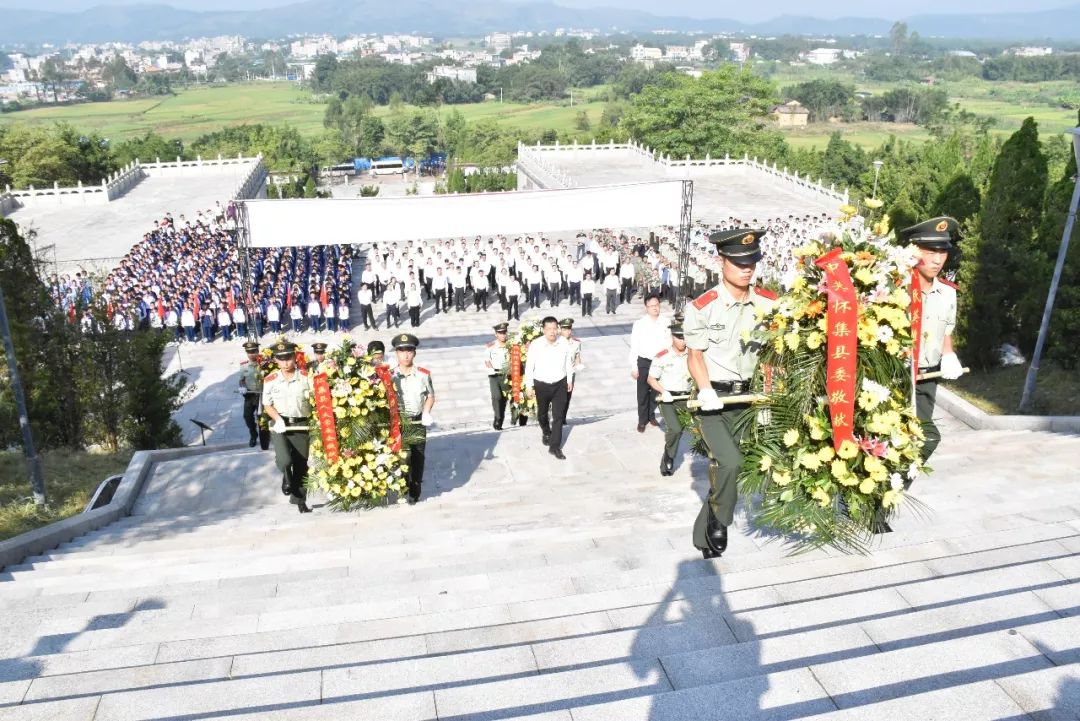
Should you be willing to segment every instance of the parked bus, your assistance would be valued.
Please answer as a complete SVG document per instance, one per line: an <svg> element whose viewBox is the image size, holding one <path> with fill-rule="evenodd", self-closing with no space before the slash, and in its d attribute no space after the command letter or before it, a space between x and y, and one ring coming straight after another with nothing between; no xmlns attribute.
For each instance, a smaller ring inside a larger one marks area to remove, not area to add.
<svg viewBox="0 0 1080 721"><path fill-rule="evenodd" d="M375 175L404 174L405 170L405 164L401 157L384 157L373 161L371 172Z"/></svg>

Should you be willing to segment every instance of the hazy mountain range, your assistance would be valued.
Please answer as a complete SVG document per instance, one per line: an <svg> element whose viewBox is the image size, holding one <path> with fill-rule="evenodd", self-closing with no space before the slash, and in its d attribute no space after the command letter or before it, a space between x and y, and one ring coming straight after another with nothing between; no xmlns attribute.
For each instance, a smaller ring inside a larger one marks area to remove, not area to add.
<svg viewBox="0 0 1080 721"><path fill-rule="evenodd" d="M733 20L668 17L617 8L568 8L548 2L511 3L500 0L309 0L267 10L193 12L166 5L102 6L79 12L64 13L16 8L0 8L0 44L170 40L226 34L257 38L273 38L309 33L414 32L441 37L482 35L493 31L552 30L558 27L606 30L646 31L660 29L740 32L773 35L786 33L816 35L886 34L894 19L848 17L832 19L785 15L762 23L750 24ZM904 18L910 29L926 36L1014 40L1059 39L1080 39L1080 5L1057 9L1023 13L947 15L921 15Z"/></svg>

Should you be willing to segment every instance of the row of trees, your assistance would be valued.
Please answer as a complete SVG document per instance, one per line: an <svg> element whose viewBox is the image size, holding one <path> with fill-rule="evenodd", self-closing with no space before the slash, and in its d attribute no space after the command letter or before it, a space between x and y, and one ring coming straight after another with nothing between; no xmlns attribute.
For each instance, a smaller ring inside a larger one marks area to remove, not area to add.
<svg viewBox="0 0 1080 721"><path fill-rule="evenodd" d="M181 433L171 414L179 408L185 383L181 376L162 377L166 335L148 332L129 334L114 330L100 308L92 331L84 334L52 302L38 272L41 267L13 222L0 218L0 287L4 292L20 375L24 386L36 444L40 448L64 447L78 449L96 445L115 451L120 448L149 449L181 445ZM22 442L6 362L0 368L0 447L17 446Z"/></svg>
<svg viewBox="0 0 1080 721"><path fill-rule="evenodd" d="M845 121L867 120L876 122L887 121L927 125L937 120L948 107L948 97L944 90L926 87L900 87L891 89L878 96L857 96L854 85L832 80L817 79L796 84L785 88L783 95L785 100L797 100L809 110L811 122L824 122L835 118Z"/></svg>

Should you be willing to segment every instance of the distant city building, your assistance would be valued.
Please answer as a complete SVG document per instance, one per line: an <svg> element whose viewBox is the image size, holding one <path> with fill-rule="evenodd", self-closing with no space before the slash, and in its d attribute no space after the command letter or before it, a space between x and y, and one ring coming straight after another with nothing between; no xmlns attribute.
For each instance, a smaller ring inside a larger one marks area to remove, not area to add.
<svg viewBox="0 0 1080 721"><path fill-rule="evenodd" d="M730 42L729 47L733 61L742 63L746 62L750 56L750 47L748 43L738 42Z"/></svg>
<svg viewBox="0 0 1080 721"><path fill-rule="evenodd" d="M834 48L817 48L804 53L804 58L808 63L818 65L830 65L835 63L842 57L842 50Z"/></svg>
<svg viewBox="0 0 1080 721"><path fill-rule="evenodd" d="M497 54L512 47L512 38L510 34L506 33L493 33L485 38L485 43L493 49Z"/></svg>
<svg viewBox="0 0 1080 721"><path fill-rule="evenodd" d="M1011 54L1017 57L1039 57L1052 55L1053 51L1052 47L1037 47L1029 46L1025 47L1013 48L1006 51L1006 54Z"/></svg>
<svg viewBox="0 0 1080 721"><path fill-rule="evenodd" d="M785 127L800 127L808 125L809 117L809 111L796 100L793 100L788 103L776 106L772 110L773 117L778 125Z"/></svg>
<svg viewBox="0 0 1080 721"><path fill-rule="evenodd" d="M630 56L633 61L638 62L654 61L663 59L663 52L660 48L648 47L638 44L631 48L631 52Z"/></svg>
<svg viewBox="0 0 1080 721"><path fill-rule="evenodd" d="M445 78L454 81L473 84L477 82L477 71L475 67L435 66L426 76L429 83L433 83L440 78Z"/></svg>

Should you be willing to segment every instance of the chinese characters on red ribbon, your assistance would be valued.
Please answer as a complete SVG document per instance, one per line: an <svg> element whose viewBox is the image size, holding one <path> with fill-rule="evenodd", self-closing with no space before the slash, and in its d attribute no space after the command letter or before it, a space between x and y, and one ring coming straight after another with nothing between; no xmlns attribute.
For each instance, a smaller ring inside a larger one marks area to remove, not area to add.
<svg viewBox="0 0 1080 721"><path fill-rule="evenodd" d="M828 330L827 353L827 376L826 389L832 423L834 448L838 449L845 440L854 440L853 429L856 389L856 363L858 340L855 332L858 326L858 305L855 291L847 264L841 257L842 249L836 248L817 260L815 264L824 271L828 290L827 325Z"/></svg>

